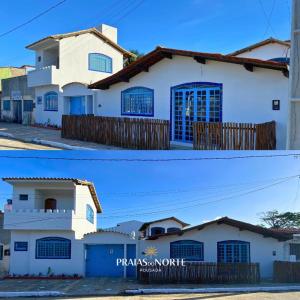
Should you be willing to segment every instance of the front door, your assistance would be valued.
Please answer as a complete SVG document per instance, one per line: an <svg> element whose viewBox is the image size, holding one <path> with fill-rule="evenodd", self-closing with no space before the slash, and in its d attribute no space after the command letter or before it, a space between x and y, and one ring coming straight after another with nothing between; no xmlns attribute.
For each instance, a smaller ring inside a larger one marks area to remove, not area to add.
<svg viewBox="0 0 300 300"><path fill-rule="evenodd" d="M85 113L85 97L83 96L77 96L75 97L70 97L70 115L84 115Z"/></svg>
<svg viewBox="0 0 300 300"><path fill-rule="evenodd" d="M172 92L173 104L173 126L174 130L173 137L175 141L188 142L193 142L193 122L221 122L222 113L221 102L221 90L220 86L207 86L195 85L191 87L186 86L174 88Z"/></svg>
<svg viewBox="0 0 300 300"><path fill-rule="evenodd" d="M13 110L13 122L16 123L22 123L22 102L19 100L13 100L12 102L13 108L12 106Z"/></svg>
<svg viewBox="0 0 300 300"><path fill-rule="evenodd" d="M49 198L45 200L45 210L55 210L57 207L57 203L56 199Z"/></svg>

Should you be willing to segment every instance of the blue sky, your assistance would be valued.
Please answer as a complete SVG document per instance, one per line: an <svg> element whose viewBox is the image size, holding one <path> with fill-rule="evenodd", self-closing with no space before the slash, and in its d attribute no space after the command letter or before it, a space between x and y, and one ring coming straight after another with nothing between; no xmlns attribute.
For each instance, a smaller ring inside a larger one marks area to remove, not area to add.
<svg viewBox="0 0 300 300"><path fill-rule="evenodd" d="M135 158L142 159L220 157L226 157L249 154L254 156L254 152L208 152L176 151L172 152L146 151L119 151L89 152L66 151L62 152L50 151L2 151L0 155L0 177L18 176L71 177L93 181L104 211L98 218L98 226L103 227L112 226L119 222L134 219L146 221L173 215L191 224L196 224L222 216L226 216L254 223L259 223L259 213L269 210L276 209L280 211L300 211L300 193L297 177L278 184L283 178L300 174L300 158L288 157L265 158L226 160L219 160L151 162L115 162L76 161L21 159L9 159L1 157L5 155L49 157L88 158ZM0 208L10 198L12 189L7 183L0 181ZM243 194L260 188L260 190L246 195ZM289 153L277 151L272 153L279 154Z"/></svg>
<svg viewBox="0 0 300 300"><path fill-rule="evenodd" d="M196 50L206 52L214 52L227 53L246 46L271 36L282 39L288 39L290 35L290 0L160 0L67 0L66 2L35 21L10 34L0 38L0 66L11 65L33 64L33 53L24 47L29 44L48 35L73 31L90 27L103 23L119 27L119 44L128 49L136 49L145 53L152 50L158 45L182 49ZM60 0L2 0L1 5L1 18L0 35L14 27L25 22L56 3Z"/></svg>

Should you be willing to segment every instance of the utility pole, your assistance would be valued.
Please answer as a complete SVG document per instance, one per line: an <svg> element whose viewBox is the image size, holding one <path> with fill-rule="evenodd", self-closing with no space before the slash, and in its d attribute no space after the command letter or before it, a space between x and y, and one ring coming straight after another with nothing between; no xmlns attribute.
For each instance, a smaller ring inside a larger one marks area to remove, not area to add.
<svg viewBox="0 0 300 300"><path fill-rule="evenodd" d="M300 150L300 0L292 0L292 19L291 42L291 51L289 79L289 112L288 119L287 142L287 148Z"/></svg>

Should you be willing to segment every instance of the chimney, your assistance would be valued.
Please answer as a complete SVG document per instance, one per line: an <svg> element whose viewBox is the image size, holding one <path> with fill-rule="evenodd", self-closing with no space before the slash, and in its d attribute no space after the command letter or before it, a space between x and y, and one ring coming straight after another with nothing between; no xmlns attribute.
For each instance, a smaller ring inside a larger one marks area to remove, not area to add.
<svg viewBox="0 0 300 300"><path fill-rule="evenodd" d="M95 28L108 38L117 44L118 43L118 39L117 35L118 33L118 29L114 27L105 24L101 24L101 25Z"/></svg>

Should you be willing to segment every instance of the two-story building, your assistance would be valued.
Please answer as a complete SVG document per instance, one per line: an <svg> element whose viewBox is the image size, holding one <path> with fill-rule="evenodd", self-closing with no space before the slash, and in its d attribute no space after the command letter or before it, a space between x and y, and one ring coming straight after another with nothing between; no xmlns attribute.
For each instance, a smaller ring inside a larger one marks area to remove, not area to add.
<svg viewBox="0 0 300 300"><path fill-rule="evenodd" d="M295 260L295 248L292 234L285 232L280 232L225 217L192 227L178 218L171 217L144 223L136 220L120 223L115 227L104 229L97 229L97 214L102 212L101 206L94 187L93 183L83 180L68 178L4 178L3 180L13 186L13 194L11 203L5 211L4 228L11 231L10 255L10 263L9 274L14 275L27 275L44 276L53 274L58 275L77 275L89 277L136 277L136 269L134 265L127 265L118 264L116 260L125 259L149 259L147 248L155 249L154 257L163 259L180 258L187 261L206 262L233 262L237 263L250 262L260 263L261 278L271 278L274 260L291 260ZM289 253L288 247L294 247Z"/></svg>
<svg viewBox="0 0 300 300"><path fill-rule="evenodd" d="M61 119L63 114L72 115L95 114L96 107L94 91L88 89L87 86L94 82L105 78L110 75L115 73L122 69L124 59L135 56L118 45L117 29L108 25L102 24L101 26L71 33L52 35L30 44L26 48L35 52L35 70L28 73L28 86L35 89L36 102L35 115L35 122L40 124L61 126Z"/></svg>

